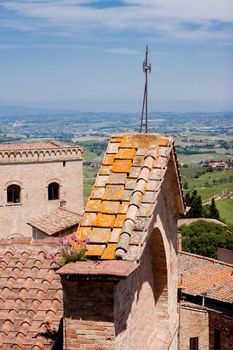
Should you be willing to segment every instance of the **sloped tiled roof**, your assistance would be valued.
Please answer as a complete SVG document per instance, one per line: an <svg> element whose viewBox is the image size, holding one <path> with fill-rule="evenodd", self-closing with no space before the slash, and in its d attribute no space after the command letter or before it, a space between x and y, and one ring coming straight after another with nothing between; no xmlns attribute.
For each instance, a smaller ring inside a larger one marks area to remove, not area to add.
<svg viewBox="0 0 233 350"><path fill-rule="evenodd" d="M149 223L156 205L156 200L165 174L167 169L168 162L174 149L173 139L154 134L121 134L112 136L108 145L106 153L94 186L86 207L84 215L77 233L79 237L88 236L90 242L87 246L87 256L90 256L106 260L115 258L129 260L135 260L138 253L138 249L141 245L145 237ZM179 171L176 163L181 208L180 212L184 212L184 205L181 187L179 185Z"/></svg>
<svg viewBox="0 0 233 350"><path fill-rule="evenodd" d="M182 288L184 288L184 293L195 296L199 295L204 292L207 292L207 297L213 299L229 303L233 303L233 265L228 264L215 259L213 259L193 254L184 252L180 252L178 255L178 263L180 282Z"/></svg>
<svg viewBox="0 0 233 350"><path fill-rule="evenodd" d="M81 221L82 215L72 212L63 208L59 208L49 214L43 217L36 218L27 223L29 224L29 225L34 227L49 235L52 235L59 232L72 227L76 225Z"/></svg>
<svg viewBox="0 0 233 350"><path fill-rule="evenodd" d="M63 315L62 290L59 276L55 272L51 264L51 260L44 260L44 253L57 251L56 246L52 243L45 245L45 241L32 243L26 239L22 241L11 240L0 241L0 346L2 350L14 349L33 350L42 350L59 349L59 344L56 348L53 343L59 341L58 332L61 319Z"/></svg>

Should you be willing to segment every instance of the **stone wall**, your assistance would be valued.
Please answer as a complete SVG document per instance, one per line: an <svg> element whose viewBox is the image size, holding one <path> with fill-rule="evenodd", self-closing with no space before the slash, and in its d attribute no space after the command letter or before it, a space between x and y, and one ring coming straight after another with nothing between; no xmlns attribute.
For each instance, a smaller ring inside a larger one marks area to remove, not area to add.
<svg viewBox="0 0 233 350"><path fill-rule="evenodd" d="M179 341L180 345L180 350L186 350L190 349L190 338L195 337L199 337L199 350L209 350L209 320L208 311L200 306L195 306L187 305L181 302L180 313L180 337Z"/></svg>
<svg viewBox="0 0 233 350"><path fill-rule="evenodd" d="M31 236L32 228L26 223L33 218L46 215L60 206L60 200L66 201L66 209L77 212L82 212L83 208L83 181L82 158L70 161L53 161L14 163L4 164L0 163L0 237L5 238L14 235L18 235ZM20 203L7 203L7 187L11 184L18 184L21 188L21 199ZM60 183L60 199L58 200L48 200L48 187L49 183L54 181Z"/></svg>
<svg viewBox="0 0 233 350"><path fill-rule="evenodd" d="M209 350L215 350L214 346L215 340L214 341L215 330L221 331L220 332L220 336L221 340L220 342L221 346L221 350L228 350L232 349L233 343L233 316L229 317L230 316L225 315L221 312L210 311L209 314L209 339L210 341Z"/></svg>
<svg viewBox="0 0 233 350"><path fill-rule="evenodd" d="M70 350L82 349L89 350L111 350L115 349L114 343L115 339L114 320L114 283L106 281L70 281L63 278L62 281L64 296L64 341L63 350Z"/></svg>
<svg viewBox="0 0 233 350"><path fill-rule="evenodd" d="M141 261L139 268L130 276L126 279L122 280L115 288L115 308L114 315L115 313L116 350L125 349L123 350L128 350L135 349L133 350L149 349L152 339L158 331L158 324L156 325L156 302L154 292L154 279L152 267L152 260L148 249L145 253Z"/></svg>

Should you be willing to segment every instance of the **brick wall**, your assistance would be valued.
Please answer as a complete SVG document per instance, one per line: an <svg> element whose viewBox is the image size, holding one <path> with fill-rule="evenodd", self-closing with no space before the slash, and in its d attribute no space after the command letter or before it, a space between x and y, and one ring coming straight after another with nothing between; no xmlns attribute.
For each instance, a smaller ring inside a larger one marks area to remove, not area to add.
<svg viewBox="0 0 233 350"><path fill-rule="evenodd" d="M127 278L112 282L106 277L101 281L84 280L72 281L72 275L67 279L63 276L62 281L64 296L64 350L80 349L117 350L138 350L163 349L167 350L171 340L169 330L166 326L168 321L166 312L167 302L163 297L159 298L155 284L159 285L160 294L162 294L162 283L165 290L165 296L167 295L166 286L163 276L156 272L152 255L153 251L150 242L143 255L138 268Z"/></svg>
<svg viewBox="0 0 233 350"><path fill-rule="evenodd" d="M221 350L228 350L232 349L233 345L233 318L223 314L224 313L211 311L209 313L209 335L210 343L209 350L214 350L214 330L216 329L220 331L221 335Z"/></svg>
<svg viewBox="0 0 233 350"><path fill-rule="evenodd" d="M207 309L197 306L186 305L182 304L180 311L180 350L190 350L190 337L199 337L199 350L209 350L209 319Z"/></svg>
<svg viewBox="0 0 233 350"><path fill-rule="evenodd" d="M115 333L114 326L114 283L106 281L73 281L62 279L64 297L64 350L75 350L79 349L92 350L114 350Z"/></svg>

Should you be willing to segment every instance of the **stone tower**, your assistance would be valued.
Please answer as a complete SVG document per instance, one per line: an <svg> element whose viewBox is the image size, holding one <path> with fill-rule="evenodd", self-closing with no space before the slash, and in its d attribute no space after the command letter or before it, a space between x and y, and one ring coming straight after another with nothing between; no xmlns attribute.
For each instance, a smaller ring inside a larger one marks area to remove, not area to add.
<svg viewBox="0 0 233 350"><path fill-rule="evenodd" d="M58 141L53 140L41 142L18 144L0 144L0 238L12 237L16 235L31 236L31 227L26 223L35 217L48 214L62 205L65 205L67 209L81 214L83 210L83 187L82 148L79 146Z"/></svg>

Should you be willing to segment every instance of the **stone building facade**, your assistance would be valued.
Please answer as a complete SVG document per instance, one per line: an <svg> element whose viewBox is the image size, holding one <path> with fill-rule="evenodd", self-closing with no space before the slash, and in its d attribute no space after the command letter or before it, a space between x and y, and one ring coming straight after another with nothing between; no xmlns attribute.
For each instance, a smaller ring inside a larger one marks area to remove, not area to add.
<svg viewBox="0 0 233 350"><path fill-rule="evenodd" d="M180 252L178 255L180 277L182 281L179 308L179 350L231 350L233 342L233 282L232 278L233 274L233 265L213 259L184 252Z"/></svg>
<svg viewBox="0 0 233 350"><path fill-rule="evenodd" d="M0 144L0 238L7 237L11 237L16 235L31 236L32 232L31 228L27 223L36 217L46 215L58 208L64 202L67 209L78 213L82 213L83 207L83 187L82 148L76 145L61 142L53 140L51 141L22 144Z"/></svg>

